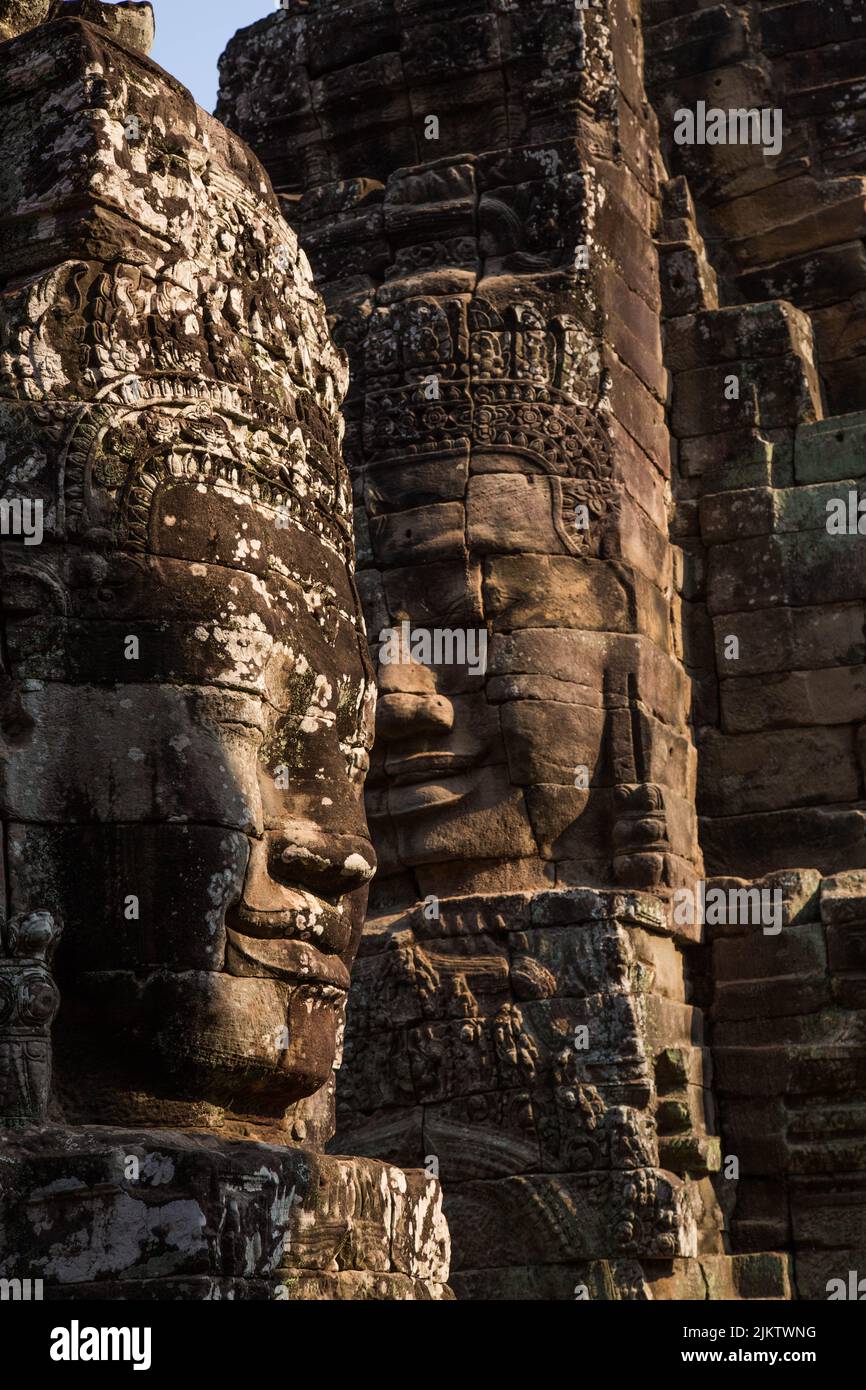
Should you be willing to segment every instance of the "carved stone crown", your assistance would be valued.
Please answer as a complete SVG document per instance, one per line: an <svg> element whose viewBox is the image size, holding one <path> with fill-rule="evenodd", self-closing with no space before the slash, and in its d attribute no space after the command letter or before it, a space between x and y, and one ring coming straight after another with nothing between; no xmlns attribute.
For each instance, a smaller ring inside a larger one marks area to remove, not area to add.
<svg viewBox="0 0 866 1390"><path fill-rule="evenodd" d="M533 306L513 306L501 313L486 301L452 301L412 300L394 306L375 317L366 340L367 410L364 425L364 452L367 463L405 455L458 452L520 454L535 469L567 478L609 479L612 469L610 442L600 394L600 359L594 337L577 321L562 315L547 321Z"/></svg>

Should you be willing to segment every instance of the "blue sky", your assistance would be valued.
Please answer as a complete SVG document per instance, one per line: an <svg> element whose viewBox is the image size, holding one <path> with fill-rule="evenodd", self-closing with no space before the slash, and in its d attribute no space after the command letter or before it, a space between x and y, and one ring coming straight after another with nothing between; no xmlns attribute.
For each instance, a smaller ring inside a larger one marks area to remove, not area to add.
<svg viewBox="0 0 866 1390"><path fill-rule="evenodd" d="M186 85L199 103L209 111L214 110L218 81L217 62L229 39L237 30L278 9L277 0L151 0L156 16L156 41L151 57Z"/></svg>

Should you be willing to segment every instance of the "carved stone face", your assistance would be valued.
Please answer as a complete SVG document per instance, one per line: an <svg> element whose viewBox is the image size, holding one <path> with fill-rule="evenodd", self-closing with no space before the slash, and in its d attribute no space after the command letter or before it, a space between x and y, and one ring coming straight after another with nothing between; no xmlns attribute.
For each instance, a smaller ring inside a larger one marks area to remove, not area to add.
<svg viewBox="0 0 866 1390"><path fill-rule="evenodd" d="M629 630L625 591L600 555L612 499L610 446L603 417L574 397L577 368L583 359L584 335L570 322L548 324L529 311L518 319L477 300L466 312L462 306L416 309L399 307L367 332L366 361L371 381L400 380L397 353L412 354L419 387L370 390L367 401L365 492L372 574L365 576L371 636L380 638L378 735L368 802L383 871L376 899L396 907L411 899L413 884L426 896L540 887L556 882L556 864L569 860L582 882L602 880L610 858L611 769L603 757L606 730L605 683L610 657L601 634ZM440 365L457 341L469 361ZM417 450L397 452L401 433Z"/></svg>
<svg viewBox="0 0 866 1390"><path fill-rule="evenodd" d="M0 502L22 499L42 507L40 540L5 531L0 551L4 679L0 688L0 804L6 843L7 921L49 912L63 931L53 962L62 1001L54 1033L55 1094L67 1122L243 1126L278 1133L287 1108L328 1082L337 1054L346 991L374 861L363 814L363 782L372 736L373 680L352 573L350 489L340 453L346 365L332 344L306 261L254 156L174 86L167 97L138 53L117 43L109 6L108 31L73 17L22 40L15 124L18 162L10 220L24 203L23 223L0 249ZM55 101L38 77L43 46L64 56L55 71L81 74ZM60 228L50 211L61 205L77 209Z"/></svg>
<svg viewBox="0 0 866 1390"><path fill-rule="evenodd" d="M491 471L470 475L466 496L466 561L453 566L448 580L424 594L422 566L416 583L407 585L401 611L403 644L425 656L418 634L442 628L470 636L469 659L451 662L447 645L428 662L379 660L380 703L373 786L387 784L382 798L370 797L374 828L390 831L397 860L421 873L426 890L443 894L483 885L492 888L541 886L551 879L555 859L583 859L582 877L597 875L607 858L604 811L591 818L611 781L601 755L606 726L601 651L590 630L597 613L588 610L587 593L603 570L585 540L586 557L578 557L580 532L566 530L575 517L569 481L543 474L531 461L511 454L484 460ZM542 606L561 615L554 631ZM447 607L438 618L434 604L444 594ZM590 784L601 790L591 809ZM463 610L462 626L453 619L454 608Z"/></svg>
<svg viewBox="0 0 866 1390"><path fill-rule="evenodd" d="M6 548L4 595L7 641L19 679L7 692L4 778L14 910L49 909L65 923L57 965L63 1008L56 1030L60 1093L73 1112L104 1119L107 1111L162 1117L182 1110L181 1101L270 1114L323 1085L329 1075L374 859L365 826L361 792L372 736L373 693L353 587L343 557L277 505L254 500L249 474L213 478L224 428L218 419L152 409L127 413L91 443L90 483L95 489L125 474L132 456L146 501L146 549L41 546ZM126 511L134 517L139 496L126 484Z"/></svg>

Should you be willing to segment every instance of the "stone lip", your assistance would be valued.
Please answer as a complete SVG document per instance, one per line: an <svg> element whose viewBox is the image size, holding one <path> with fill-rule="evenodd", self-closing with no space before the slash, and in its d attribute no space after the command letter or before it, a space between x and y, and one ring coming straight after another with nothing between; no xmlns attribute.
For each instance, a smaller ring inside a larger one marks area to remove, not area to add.
<svg viewBox="0 0 866 1390"><path fill-rule="evenodd" d="M375 1160L334 1157L304 1149L219 1139L208 1133L43 1126L0 1137L3 1186L0 1196L0 1220L7 1234L0 1260L0 1278L43 1280L46 1298L123 1298L143 1296L171 1299L222 1297L229 1286L243 1298L446 1298L450 1248L438 1182L421 1171L405 1171ZM82 1226L93 1235L84 1252L79 1245Z"/></svg>
<svg viewBox="0 0 866 1390"><path fill-rule="evenodd" d="M345 993L349 986L349 973L342 960L324 953L304 942L246 937L231 930L227 932L227 972L239 976L259 976L279 978L298 984L318 985Z"/></svg>

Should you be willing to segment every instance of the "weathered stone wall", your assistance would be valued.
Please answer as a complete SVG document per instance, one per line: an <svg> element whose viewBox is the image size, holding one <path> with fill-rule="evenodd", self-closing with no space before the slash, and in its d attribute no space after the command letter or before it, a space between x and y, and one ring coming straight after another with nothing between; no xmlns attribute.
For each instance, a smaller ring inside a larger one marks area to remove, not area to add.
<svg viewBox="0 0 866 1390"><path fill-rule="evenodd" d="M671 426L677 440L678 502L675 527L685 553L687 662L696 690L695 718L699 751L698 796L703 848L710 871L754 875L776 868L811 866L827 872L863 864L862 778L864 537L829 534L827 503L858 491L860 463L855 456L860 417L825 420L810 317L784 300L719 308L714 279L706 277L701 248L688 244L694 230L691 205L681 179L669 185L660 245L667 283L666 352L672 376Z"/></svg>
<svg viewBox="0 0 866 1390"><path fill-rule="evenodd" d="M866 229L866 105L863 84L866 48L862 5L844 0L753 0L749 3L705 3L701 0L647 0L643 6L649 92L661 124L664 151L671 172L687 175L711 257L725 280L725 303L786 299L811 315L829 414L840 415L862 409L866 393L866 345L863 326L866 262L863 239ZM673 114L702 100L711 108L779 109L783 114L784 139L779 153L765 156L760 145L676 145Z"/></svg>
<svg viewBox="0 0 866 1390"><path fill-rule="evenodd" d="M351 1003L345 1062L338 1091L338 1145L352 1151L418 1165L435 1157L454 1241L453 1287L459 1298L628 1298L787 1297L785 1263L759 1252L735 1261L723 1253L725 1217L710 1177L721 1168L702 1012L686 982L682 942L669 938L666 907L651 894L572 890L442 900L439 920L427 920L422 909L369 921L361 946Z"/></svg>
<svg viewBox="0 0 866 1390"><path fill-rule="evenodd" d="M2 1248L0 1252L0 1278L42 1280L45 1300L316 1301L441 1301L452 1297L447 1284L449 1245L438 1182L421 1172L409 1173L372 1160L336 1158L298 1147L227 1141L205 1133L46 1126L0 1136Z"/></svg>
<svg viewBox="0 0 866 1390"><path fill-rule="evenodd" d="M715 1085L726 1151L739 1157L740 1174L731 1228L735 1248L741 1250L792 1249L796 1291L804 1299L826 1299L830 1279L847 1279L849 1271L863 1268L866 1257L866 1193L863 1175L864 1089L866 1085L864 1007L866 979L866 908L862 870L825 877L810 869L778 875L785 901L781 932L767 936L742 924L711 926L714 999L711 1012Z"/></svg>
<svg viewBox="0 0 866 1390"><path fill-rule="evenodd" d="M678 531L688 555L690 668L698 683L699 796L703 849L712 871L759 874L772 868L812 866L827 872L863 865L862 791L864 536L828 534L827 501L858 493L862 477L862 417L827 418L863 407L858 350L850 341L844 363L828 315L853 325L859 317L861 241L839 239L866 232L866 184L857 132L863 85L854 79L863 39L857 6L801 4L702 7L651 3L646 7L648 64L666 158L687 175L697 214L680 179L669 185L662 249L667 301L666 362L673 375L671 425L678 442ZM779 156L765 155L760 144L678 145L674 139L677 112L702 101L710 107L756 106L780 110L783 141ZM738 398L726 399L725 384L736 376Z"/></svg>
<svg viewBox="0 0 866 1390"><path fill-rule="evenodd" d="M840 3L720 5L646 4L648 73L665 151L676 178L667 186L660 242L679 498L676 527L687 555L686 661L695 682L702 843L709 870L736 889L780 884L785 898L784 924L778 933L738 924L710 925L713 1055L725 1150L738 1156L742 1168L731 1232L737 1249L790 1248L800 1297L827 1297L828 1283L864 1263L863 1128L863 912L866 551L857 511L866 473L862 336L866 171L863 132L866 19L861 6ZM673 136L678 113L702 100L711 108L778 108L784 137L779 155L765 155L759 145L678 145ZM854 525L843 534L827 525L831 509L842 502ZM739 394L726 400L725 385L735 379Z"/></svg>

